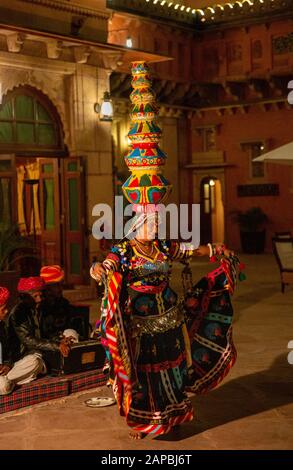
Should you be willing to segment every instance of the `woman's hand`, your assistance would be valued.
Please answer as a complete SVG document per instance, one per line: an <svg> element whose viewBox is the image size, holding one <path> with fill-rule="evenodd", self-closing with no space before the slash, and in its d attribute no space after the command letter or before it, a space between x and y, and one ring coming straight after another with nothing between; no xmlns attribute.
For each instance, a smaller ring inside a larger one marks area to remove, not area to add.
<svg viewBox="0 0 293 470"><path fill-rule="evenodd" d="M224 251L224 256L229 257L234 255L234 251L230 250L226 248Z"/></svg>
<svg viewBox="0 0 293 470"><path fill-rule="evenodd" d="M92 267L90 271L90 276L98 282L102 281L101 280L103 275L106 275L106 271L102 264L97 262Z"/></svg>
<svg viewBox="0 0 293 470"><path fill-rule="evenodd" d="M216 244L215 246L215 250L216 254L224 255L225 257L229 257L234 255L234 252L226 247L225 245L221 244Z"/></svg>
<svg viewBox="0 0 293 470"><path fill-rule="evenodd" d="M196 249L195 249L193 253L195 257L196 256L210 256L210 250L208 245L201 245Z"/></svg>

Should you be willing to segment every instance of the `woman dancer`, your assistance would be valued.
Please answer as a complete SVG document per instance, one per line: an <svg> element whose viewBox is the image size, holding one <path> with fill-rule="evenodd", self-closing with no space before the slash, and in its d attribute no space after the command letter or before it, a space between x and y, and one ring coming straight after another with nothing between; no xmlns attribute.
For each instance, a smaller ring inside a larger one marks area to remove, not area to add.
<svg viewBox="0 0 293 470"><path fill-rule="evenodd" d="M233 312L229 294L233 292L236 279L236 267L239 262L237 257L222 245L213 245L201 246L194 250L187 248L183 243L154 239L157 228L157 214L141 214L133 228L136 232L135 238L120 243L114 246L104 262L93 265L91 272L92 277L98 281L107 276L107 299L104 299L104 317L103 326L114 367L114 378L113 389L121 415L125 416L128 425L132 428L130 436L135 439L140 439L147 434L156 435L167 433L175 426L193 419L193 409L186 392L202 393L216 386L225 376L235 361L236 354L232 339L231 325ZM180 299L169 285L172 261L188 259L192 256L217 256L221 266L201 280Z"/></svg>

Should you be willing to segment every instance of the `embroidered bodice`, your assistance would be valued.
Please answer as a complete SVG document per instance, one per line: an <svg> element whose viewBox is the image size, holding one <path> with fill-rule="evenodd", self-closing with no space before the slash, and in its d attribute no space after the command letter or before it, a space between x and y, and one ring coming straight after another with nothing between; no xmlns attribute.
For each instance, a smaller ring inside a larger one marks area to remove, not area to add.
<svg viewBox="0 0 293 470"><path fill-rule="evenodd" d="M177 259L182 259L190 256L192 250L187 250L185 245L174 242L164 242L155 240L153 243L155 244L155 257L152 259L143 255L132 246L130 242L114 246L111 252L107 257L103 264L108 269L117 270L123 272L123 290L121 298L125 302L124 309L125 313L141 316L160 315L169 310L177 304L177 294L173 291L169 285L172 264L172 260Z"/></svg>

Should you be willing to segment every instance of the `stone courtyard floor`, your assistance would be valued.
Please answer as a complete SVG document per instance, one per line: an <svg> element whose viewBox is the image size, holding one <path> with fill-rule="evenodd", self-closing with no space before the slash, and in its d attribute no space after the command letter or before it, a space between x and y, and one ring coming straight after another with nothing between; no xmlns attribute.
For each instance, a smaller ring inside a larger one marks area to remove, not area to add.
<svg viewBox="0 0 293 470"><path fill-rule="evenodd" d="M272 255L245 256L242 258L247 266L247 280L239 284L233 299L235 312L234 329L234 339L238 352L238 359L233 369L219 387L206 395L192 398L196 417L193 422L183 425L179 431L163 437L145 439L141 441L130 441L124 419L118 415L116 406L97 409L85 407L84 401L88 398L99 395L111 395L111 391L106 387L96 389L7 414L0 417L0 449L63 449L152 450L279 449L293 449L293 365L288 364L288 343L293 337L293 286L287 287L285 294L281 294L278 268ZM193 263L194 281L214 266L201 260ZM179 290L182 265L174 265L173 284ZM93 309L92 318L95 314Z"/></svg>

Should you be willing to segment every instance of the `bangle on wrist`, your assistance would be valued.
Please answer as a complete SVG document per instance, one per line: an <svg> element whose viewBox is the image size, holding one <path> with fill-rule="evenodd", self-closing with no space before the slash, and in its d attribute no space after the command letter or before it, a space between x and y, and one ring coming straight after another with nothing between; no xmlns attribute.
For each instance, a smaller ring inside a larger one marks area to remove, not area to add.
<svg viewBox="0 0 293 470"><path fill-rule="evenodd" d="M224 250L225 252L226 248L224 244L214 244L213 246L214 254L219 255L224 255Z"/></svg>
<svg viewBox="0 0 293 470"><path fill-rule="evenodd" d="M209 249L209 257L211 258L213 255L213 248L211 243L208 243L207 245Z"/></svg>

